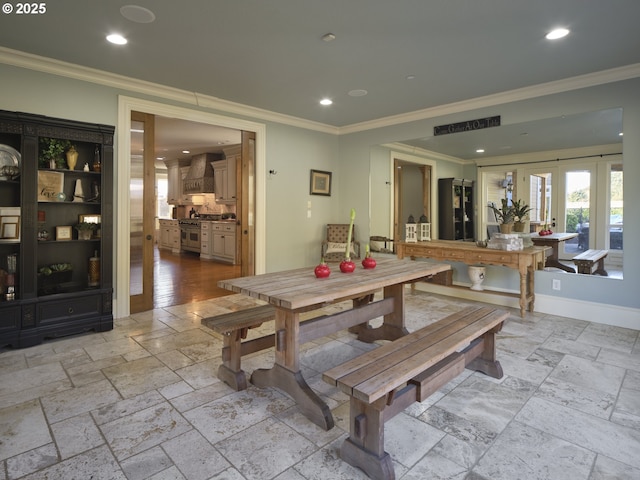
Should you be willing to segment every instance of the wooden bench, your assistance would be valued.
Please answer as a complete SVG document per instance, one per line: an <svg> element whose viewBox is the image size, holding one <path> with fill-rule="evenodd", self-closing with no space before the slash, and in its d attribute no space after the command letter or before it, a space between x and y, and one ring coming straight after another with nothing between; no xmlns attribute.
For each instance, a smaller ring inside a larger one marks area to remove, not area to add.
<svg viewBox="0 0 640 480"><path fill-rule="evenodd" d="M495 336L509 316L508 312L487 307L469 307L401 338L381 346L324 373L322 378L350 396L350 435L341 446L341 458L348 463L361 469L371 478L377 480L393 480L395 476L391 457L384 449L384 423L416 401L421 402L467 368L480 371L494 378L501 378L503 374L501 365L496 359Z"/></svg>
<svg viewBox="0 0 640 480"><path fill-rule="evenodd" d="M241 368L241 356L275 346L274 345L274 335L268 335L246 342L241 341L247 338L248 330L259 326L264 322L275 319L275 310L273 306L267 304L202 319L201 324L215 331L223 336L222 363L217 371L218 378L237 390L243 390L247 388L247 382L245 373Z"/></svg>
<svg viewBox="0 0 640 480"><path fill-rule="evenodd" d="M604 260L608 254L608 250L600 250L590 249L574 257L573 260L577 267L578 273L591 275L592 274L599 274L604 276L608 276L608 274L604 268ZM597 261L597 268L593 272L593 266Z"/></svg>

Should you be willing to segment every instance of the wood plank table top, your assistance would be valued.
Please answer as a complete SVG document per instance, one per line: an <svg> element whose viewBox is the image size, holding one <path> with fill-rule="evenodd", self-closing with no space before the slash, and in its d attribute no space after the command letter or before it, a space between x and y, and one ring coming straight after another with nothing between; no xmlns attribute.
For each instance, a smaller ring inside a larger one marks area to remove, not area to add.
<svg viewBox="0 0 640 480"><path fill-rule="evenodd" d="M315 277L314 267L308 267L286 271L270 273L219 281L219 287L265 301L277 307L289 310L309 310L346 299L354 298L380 290L389 285L409 283L451 269L450 265L392 259L379 259L375 269L365 269L359 264L354 272L346 274L341 272L338 266L332 267L331 275L327 278L319 279Z"/></svg>

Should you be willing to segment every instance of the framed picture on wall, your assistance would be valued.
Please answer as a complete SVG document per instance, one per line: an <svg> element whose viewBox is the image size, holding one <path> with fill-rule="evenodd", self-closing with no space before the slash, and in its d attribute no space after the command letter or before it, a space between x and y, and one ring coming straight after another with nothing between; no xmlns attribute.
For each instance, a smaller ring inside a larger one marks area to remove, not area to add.
<svg viewBox="0 0 640 480"><path fill-rule="evenodd" d="M327 171L311 170L310 177L310 194L315 195L320 195L331 196L331 181L332 173Z"/></svg>

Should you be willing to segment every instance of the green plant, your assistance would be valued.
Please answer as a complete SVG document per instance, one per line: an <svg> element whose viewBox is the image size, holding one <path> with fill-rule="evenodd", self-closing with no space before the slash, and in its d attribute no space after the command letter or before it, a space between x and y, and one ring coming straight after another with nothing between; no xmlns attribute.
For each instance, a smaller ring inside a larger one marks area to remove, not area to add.
<svg viewBox="0 0 640 480"><path fill-rule="evenodd" d="M98 225L99 224L93 223L83 222L79 222L74 228L79 231L94 230Z"/></svg>
<svg viewBox="0 0 640 480"><path fill-rule="evenodd" d="M39 158L41 167L49 167L51 160L55 161L57 167L62 168L66 165L66 161L64 157L64 152L71 147L71 142L67 140L63 140L59 139L42 137L40 140L40 156Z"/></svg>
<svg viewBox="0 0 640 480"><path fill-rule="evenodd" d="M521 222L527 218L528 214L532 209L522 201L518 199L512 202L513 213L516 220Z"/></svg>
<svg viewBox="0 0 640 480"><path fill-rule="evenodd" d="M505 197L501 201L502 205L501 208L497 208L493 203L488 206L493 210L495 216L499 223L506 224L513 223L515 215L513 207L508 205L508 201Z"/></svg>

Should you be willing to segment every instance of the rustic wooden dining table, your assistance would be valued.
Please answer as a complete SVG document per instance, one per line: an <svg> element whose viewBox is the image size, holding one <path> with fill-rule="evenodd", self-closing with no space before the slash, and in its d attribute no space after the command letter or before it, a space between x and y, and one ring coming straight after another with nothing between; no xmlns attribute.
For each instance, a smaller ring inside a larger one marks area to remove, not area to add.
<svg viewBox="0 0 640 480"><path fill-rule="evenodd" d="M259 387L275 387L289 394L296 402L301 412L314 423L327 430L335 426L329 406L308 386L302 374L300 364L300 344L349 328L361 341L394 340L407 334L404 305L405 285L437 274L450 269L450 265L394 259L380 259L375 269L365 269L359 265L353 273L341 273L336 264L328 278L315 278L313 267L257 275L218 281L219 287L265 301L275 307L275 361L273 367L254 370L250 382ZM334 314L322 315L301 322L301 314L319 309L346 300L352 300L352 308ZM380 317L384 318L382 324L374 329L368 322ZM374 293L383 291L382 299L374 301Z"/></svg>
<svg viewBox="0 0 640 480"><path fill-rule="evenodd" d="M574 238L578 236L578 233L557 232L547 235L540 235L537 233L531 233L531 239L534 245L539 246L547 246L552 248L551 254L546 257L545 267L552 267L560 269L570 273L575 273L576 271L573 267L565 265L559 261L559 246L566 241Z"/></svg>

